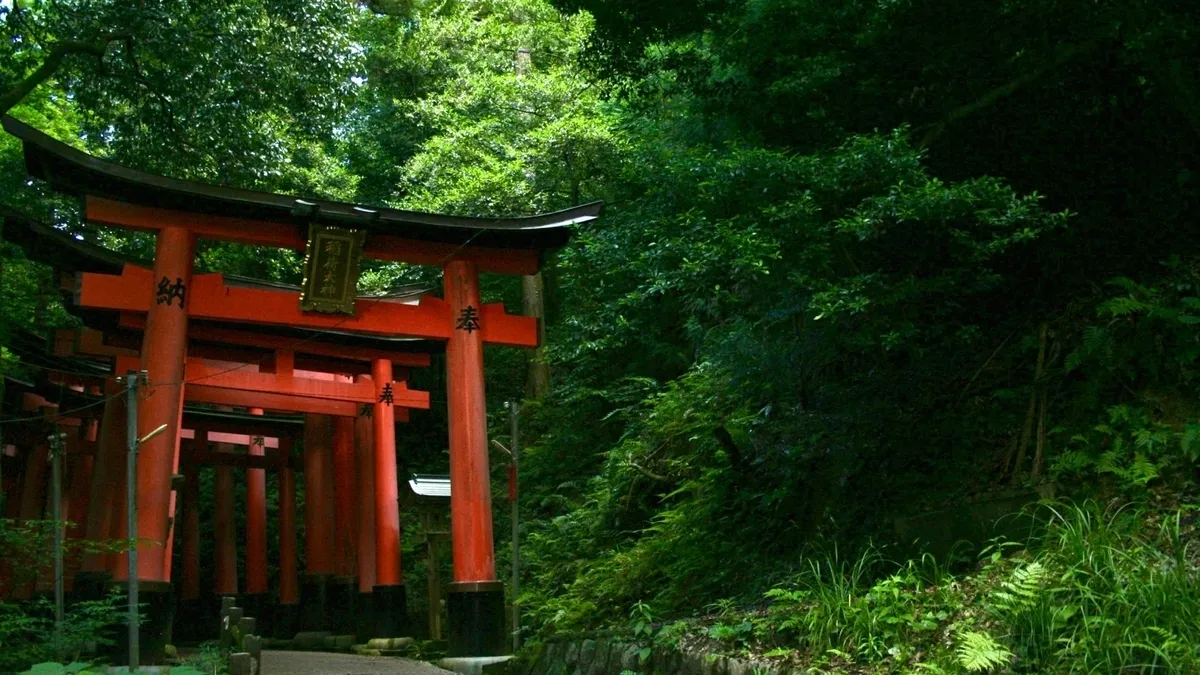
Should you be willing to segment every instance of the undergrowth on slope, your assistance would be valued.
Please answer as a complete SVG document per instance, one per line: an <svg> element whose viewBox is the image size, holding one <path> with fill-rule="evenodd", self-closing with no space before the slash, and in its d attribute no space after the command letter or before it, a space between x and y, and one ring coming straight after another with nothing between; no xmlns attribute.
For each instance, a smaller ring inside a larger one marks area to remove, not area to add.
<svg viewBox="0 0 1200 675"><path fill-rule="evenodd" d="M767 591L754 604L732 599L711 604L709 615L667 624L654 633L659 646L712 652L789 666L805 673L1136 673L1186 674L1200 672L1200 573L1195 506L1180 506L1161 512L1088 503L1050 505L1047 518L1029 542L993 541L972 571L954 576L928 556L896 564L875 547L850 557L835 549L808 553L804 570ZM645 626L648 609L643 609L638 623Z"/></svg>

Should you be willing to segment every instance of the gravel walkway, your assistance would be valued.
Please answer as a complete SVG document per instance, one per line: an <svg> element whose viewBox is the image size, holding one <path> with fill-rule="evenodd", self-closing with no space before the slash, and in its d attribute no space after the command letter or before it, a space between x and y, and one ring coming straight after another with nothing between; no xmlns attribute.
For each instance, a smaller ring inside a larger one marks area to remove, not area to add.
<svg viewBox="0 0 1200 675"><path fill-rule="evenodd" d="M425 662L395 657L375 657L336 653L265 650L262 656L263 675L444 675L449 672Z"/></svg>

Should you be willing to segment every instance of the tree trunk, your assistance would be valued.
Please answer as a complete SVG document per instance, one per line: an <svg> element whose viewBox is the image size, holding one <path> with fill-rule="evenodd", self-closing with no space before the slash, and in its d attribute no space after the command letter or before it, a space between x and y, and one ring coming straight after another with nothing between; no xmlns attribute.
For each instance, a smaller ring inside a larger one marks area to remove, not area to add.
<svg viewBox="0 0 1200 675"><path fill-rule="evenodd" d="M538 318L538 346L530 355L527 376L526 395L530 398L539 399L549 389L549 368L546 360L544 308L544 286L542 274L522 276L522 301L523 315Z"/></svg>

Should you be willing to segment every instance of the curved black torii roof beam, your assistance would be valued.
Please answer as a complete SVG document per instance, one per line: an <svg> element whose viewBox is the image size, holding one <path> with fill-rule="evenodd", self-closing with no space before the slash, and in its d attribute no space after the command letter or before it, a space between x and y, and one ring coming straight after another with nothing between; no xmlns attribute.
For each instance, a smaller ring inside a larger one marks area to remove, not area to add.
<svg viewBox="0 0 1200 675"><path fill-rule="evenodd" d="M35 177L49 182L54 188L71 194L96 196L137 205L306 226L312 222L358 229L410 239L451 244L470 244L475 247L543 250L565 246L571 235L570 226L597 219L604 204L598 201L548 214L500 218L449 216L393 209L370 207L233 188L165 177L124 167L75 149L6 114L1 121L5 131L22 141L27 170Z"/></svg>

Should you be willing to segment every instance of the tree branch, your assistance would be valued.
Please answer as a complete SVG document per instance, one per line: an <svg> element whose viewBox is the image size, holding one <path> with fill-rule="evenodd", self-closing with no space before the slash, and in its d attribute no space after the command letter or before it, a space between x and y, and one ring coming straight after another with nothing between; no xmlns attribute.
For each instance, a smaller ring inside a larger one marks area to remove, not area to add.
<svg viewBox="0 0 1200 675"><path fill-rule="evenodd" d="M977 100L954 108L941 120L926 127L928 130L919 143L919 147L926 147L945 131L948 126L957 121L970 116L1008 97L1079 57L1092 51L1098 46L1098 42L1092 41L1077 45L1070 45L1064 48L1049 63L1017 77L1011 81L987 92Z"/></svg>
<svg viewBox="0 0 1200 675"><path fill-rule="evenodd" d="M5 114L31 93L39 85L52 77L58 70L67 56L75 54L91 54L102 60L109 44L114 41L128 38L128 34L111 34L101 37L97 42L86 42L75 40L66 40L56 43L41 65L32 73L0 96L0 116Z"/></svg>
<svg viewBox="0 0 1200 675"><path fill-rule="evenodd" d="M627 460L627 465L633 468L646 477L657 482L670 483L671 481L667 477L653 473L637 464L631 460Z"/></svg>

